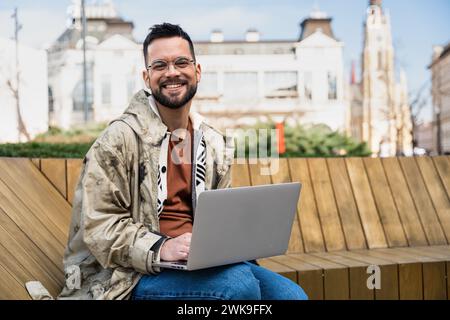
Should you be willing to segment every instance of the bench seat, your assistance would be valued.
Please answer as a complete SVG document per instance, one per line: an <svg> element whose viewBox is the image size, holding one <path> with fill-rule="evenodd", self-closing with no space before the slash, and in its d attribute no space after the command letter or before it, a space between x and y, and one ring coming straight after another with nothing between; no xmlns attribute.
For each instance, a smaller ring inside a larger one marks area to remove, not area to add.
<svg viewBox="0 0 450 320"><path fill-rule="evenodd" d="M301 285L308 294L310 299L323 300L341 299L388 300L402 300L415 299L436 300L449 299L450 285L450 245L436 246L411 247L359 250L312 253L290 254L257 260L259 264L288 278ZM371 264L380 267L380 289L367 289L367 279L371 274L367 273L367 269Z"/></svg>

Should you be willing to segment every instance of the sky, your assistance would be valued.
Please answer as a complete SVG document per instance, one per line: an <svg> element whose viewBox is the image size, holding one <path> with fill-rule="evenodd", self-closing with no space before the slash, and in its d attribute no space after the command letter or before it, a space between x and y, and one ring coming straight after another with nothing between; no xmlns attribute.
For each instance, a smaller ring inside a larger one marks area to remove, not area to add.
<svg viewBox="0 0 450 320"><path fill-rule="evenodd" d="M345 76L349 78L351 64L354 60L359 67L363 42L363 25L369 0L189 0L146 0L112 0L122 18L134 22L134 35L137 41L143 41L148 29L151 25L165 21L180 24L191 36L193 40L208 40L212 29L222 29L225 39L243 40L247 29L252 28L258 29L261 35L261 40L295 40L299 38L301 21L308 16L316 4L333 19L332 26L335 36L344 43ZM397 72L401 67L406 71L410 94L413 97L423 85L430 87L430 72L427 68L431 60L434 45L444 45L450 41L450 0L383 0L383 8L389 12L391 18L392 36L396 54ZM71 4L71 0L15 0L0 0L0 37L12 37L14 32L13 21L10 17L15 7L18 7L20 21L23 26L19 36L23 43L39 48L46 48L64 31L67 21L67 8ZM431 118L431 108L427 108L420 116L425 119Z"/></svg>

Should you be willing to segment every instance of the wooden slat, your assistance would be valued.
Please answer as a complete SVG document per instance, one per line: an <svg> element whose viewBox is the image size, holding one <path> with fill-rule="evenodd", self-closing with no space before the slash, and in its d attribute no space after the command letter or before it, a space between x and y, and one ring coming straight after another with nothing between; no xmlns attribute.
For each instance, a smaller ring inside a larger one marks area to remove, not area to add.
<svg viewBox="0 0 450 320"><path fill-rule="evenodd" d="M384 232L371 191L369 182L365 171L363 162L361 158L347 158L346 162L350 180L352 184L353 191L356 201L361 219L367 242L369 248L382 248L387 246L387 244Z"/></svg>
<svg viewBox="0 0 450 320"><path fill-rule="evenodd" d="M394 262L378 257L379 256L374 256L370 254L371 250L358 250L354 251L342 251L334 252L334 254L339 255L362 262L366 263L369 265L390 265L394 264Z"/></svg>
<svg viewBox="0 0 450 320"><path fill-rule="evenodd" d="M295 270L277 262L271 259L264 258L266 259L261 259L257 261L259 265L270 270L279 274L297 283L297 274L296 270Z"/></svg>
<svg viewBox="0 0 450 320"><path fill-rule="evenodd" d="M298 284L303 288L307 295L309 300L324 300L324 284L323 277L324 279L323 270L310 270L308 271L298 271L297 275L298 277Z"/></svg>
<svg viewBox="0 0 450 320"><path fill-rule="evenodd" d="M300 228L298 216L298 209L293 222L292 228L291 235L289 242L287 253L300 253L304 252L303 243ZM279 158L279 167L277 171L271 175L272 183L276 184L280 183L284 183L291 182L291 177L290 175L288 163L286 158Z"/></svg>
<svg viewBox="0 0 450 320"><path fill-rule="evenodd" d="M446 266L446 262L441 262L435 262L423 263L423 271L424 293L424 300L447 300Z"/></svg>
<svg viewBox="0 0 450 320"><path fill-rule="evenodd" d="M441 179L446 191L446 192L449 198L450 196L450 157L446 156L436 156L438 157L433 157L433 161L435 165Z"/></svg>
<svg viewBox="0 0 450 320"><path fill-rule="evenodd" d="M41 171L47 178L56 188L65 199L67 199L67 191L66 168L66 159L41 159Z"/></svg>
<svg viewBox="0 0 450 320"><path fill-rule="evenodd" d="M332 187L328 173L328 169L325 159L315 158L317 159L308 159L308 163L311 176L311 181L314 191L316 202L326 246L327 251L331 251L346 250L346 245L345 240L339 215L337 209Z"/></svg>
<svg viewBox="0 0 450 320"><path fill-rule="evenodd" d="M325 249L319 217L315 202L314 194L311 182L307 163L306 159L296 158L290 158L288 162L291 175L292 181L301 182L302 184L302 188L299 202L297 207L298 217L304 244L305 252L318 252L325 251Z"/></svg>
<svg viewBox="0 0 450 320"><path fill-rule="evenodd" d="M380 300L399 300L399 289L398 270L398 266L391 261L368 255L364 253L370 251L368 250L359 253L352 251L335 252L340 255L341 255L350 259L354 259L361 262L367 263L370 265L375 265L380 267L381 277L381 288L375 290L375 299Z"/></svg>
<svg viewBox="0 0 450 320"><path fill-rule="evenodd" d="M375 300L399 300L399 288L398 269L398 265L380 265L381 277L381 288L375 290Z"/></svg>
<svg viewBox="0 0 450 320"><path fill-rule="evenodd" d="M428 240L430 245L447 244L445 236L428 193L421 175L414 158L401 157L399 160L416 207Z"/></svg>
<svg viewBox="0 0 450 320"><path fill-rule="evenodd" d="M336 263L314 256L310 254L293 254L289 256L314 265L315 265L324 269L324 300L348 300L350 296L349 279L349 271L347 267L341 264Z"/></svg>
<svg viewBox="0 0 450 320"><path fill-rule="evenodd" d="M337 205L348 249L350 250L367 248L366 242L360 219L351 187L346 168L344 159L340 158L327 159L330 176Z"/></svg>
<svg viewBox="0 0 450 320"><path fill-rule="evenodd" d="M326 252L328 253L315 253L314 255L330 261L338 263L348 267L349 269L349 277L350 299L353 300L374 300L374 290L367 287L367 280L369 276L366 271L368 264L364 262L357 261L334 253Z"/></svg>
<svg viewBox="0 0 450 320"><path fill-rule="evenodd" d="M30 159L36 167L40 170L41 168L40 162L40 158L32 158Z"/></svg>
<svg viewBox="0 0 450 320"><path fill-rule="evenodd" d="M432 250L433 246L428 246L430 247L409 247L401 248L401 250L407 253L415 254L417 255L430 257L435 259L438 261L445 261L449 260L450 262L450 258L448 254L444 254L438 251Z"/></svg>
<svg viewBox="0 0 450 320"><path fill-rule="evenodd" d="M450 262L446 262L446 269L447 285L447 299L450 300Z"/></svg>
<svg viewBox="0 0 450 320"><path fill-rule="evenodd" d="M406 237L410 246L422 246L428 244L424 231L406 182L399 164L397 158L385 158L381 160L393 195L395 195L393 198L400 216L401 222L405 231Z"/></svg>
<svg viewBox="0 0 450 320"><path fill-rule="evenodd" d="M25 287L21 285L13 275L6 269L0 264L0 279L1 277L0 286L0 299L11 300L22 300L26 299L31 300L31 298L27 293Z"/></svg>
<svg viewBox="0 0 450 320"><path fill-rule="evenodd" d="M282 255L269 258L271 260L287 266L297 271L323 270L319 267L303 261L293 258L290 254L288 255Z"/></svg>
<svg viewBox="0 0 450 320"><path fill-rule="evenodd" d="M81 159L67 159L66 166L67 164L67 199L70 204L74 203L73 202L73 199L76 186L78 182L83 162L83 160Z"/></svg>
<svg viewBox="0 0 450 320"><path fill-rule="evenodd" d="M30 245L23 247L16 239L19 235L12 235L5 230L1 225L0 228L0 242L2 246L6 251L5 255L14 257L10 259L17 261L16 262L31 274L35 278L32 280L40 280L53 294L57 294L62 287L62 281L63 277L61 276L57 280L58 274L51 274L51 272L45 269L42 265L47 264L47 261L38 260L36 261L33 257L37 256L35 252L30 252ZM19 266L10 271L20 274ZM61 257L61 264L62 262L62 255Z"/></svg>
<svg viewBox="0 0 450 320"><path fill-rule="evenodd" d="M430 247L426 247L427 251L434 252L436 252L445 256L446 256L446 260L450 261L450 246L428 246Z"/></svg>
<svg viewBox="0 0 450 320"><path fill-rule="evenodd" d="M8 282L17 282L18 286L24 288L24 283L31 280L35 280L35 278L19 264L15 258L15 256L5 249L3 245L0 242L0 267L2 267L4 272L9 274L5 276L9 278ZM2 290L0 283L0 300L7 299L12 299L10 296L11 293L6 290ZM30 299L29 295L25 292L16 291L15 294L21 293L15 299ZM4 276L2 276L0 270L0 275L3 283L4 280Z"/></svg>
<svg viewBox="0 0 450 320"><path fill-rule="evenodd" d="M37 243L41 247L46 248L54 259L59 259L59 253L63 251L64 246L64 242L62 242L63 237L62 233L59 237L54 235L59 232L49 220L43 219L44 221L39 220L22 202L19 198L14 195L0 179L0 200L1 204L0 211L5 214L1 218L3 223L10 225L14 227L13 223L17 225L21 232L25 233Z"/></svg>
<svg viewBox="0 0 450 320"><path fill-rule="evenodd" d="M232 171L231 170L232 176L232 187L236 187L249 186L251 185L249 171L248 167L248 163L236 163L238 164L233 164ZM240 161L246 161L244 160L240 159L242 160Z"/></svg>
<svg viewBox="0 0 450 320"><path fill-rule="evenodd" d="M421 172L427 189L433 204L447 240L450 239L450 201L437 171L435 167L431 158L427 157L417 157L416 161Z"/></svg>
<svg viewBox="0 0 450 320"><path fill-rule="evenodd" d="M398 246L407 246L408 244L392 195L381 162L379 158L364 158L364 162L370 183L371 188L380 217L389 247Z"/></svg>
<svg viewBox="0 0 450 320"><path fill-rule="evenodd" d="M25 232L28 234L33 234L37 236L37 234L50 234L53 236L48 245L58 248L66 243L67 239L67 231L63 232L64 225L60 224L53 220L51 215L47 215L49 209L45 207L44 203L35 204L40 200L29 198L27 198L12 185L8 183L8 179L3 179L4 175L0 172L0 192L1 206L12 220ZM67 230L69 224L67 222ZM39 193L40 191L34 192Z"/></svg>
<svg viewBox="0 0 450 320"><path fill-rule="evenodd" d="M54 245L55 240L50 234L42 233L42 229L39 224L35 224L36 230L25 233L23 228L15 224L13 220L8 216L2 208L0 208L0 227L4 234L0 236L2 240L1 243L7 248L14 243L21 248L22 248L27 257L30 257L30 261L34 261L38 264L37 269L40 270L45 270L45 273L49 275L58 283L64 277L62 270L63 247Z"/></svg>
<svg viewBox="0 0 450 320"><path fill-rule="evenodd" d="M418 262L422 262L423 282L423 298L426 300L439 300L446 299L447 294L446 291L446 278L445 261L442 261L442 257L432 253L422 247L423 248L396 248L393 252L401 252L409 255L416 259Z"/></svg>
<svg viewBox="0 0 450 320"><path fill-rule="evenodd" d="M276 171L271 175L272 183L276 184L279 183L284 183L291 182L291 177L289 171L288 162L286 158L280 158L279 161L278 170Z"/></svg>
<svg viewBox="0 0 450 320"><path fill-rule="evenodd" d="M288 256L301 261L308 264L324 269L334 269L345 268L345 266L341 264L331 261L319 257L314 254L289 254Z"/></svg>
<svg viewBox="0 0 450 320"><path fill-rule="evenodd" d="M400 300L419 300L423 299L423 283L422 276L423 278L422 263L410 263L408 264L399 264L399 288Z"/></svg>
<svg viewBox="0 0 450 320"><path fill-rule="evenodd" d="M253 186L271 184L271 179L270 175L264 175L262 174L263 170L267 169L268 167L267 166L260 163L253 164L249 159L249 165L250 179L251 183Z"/></svg>
<svg viewBox="0 0 450 320"><path fill-rule="evenodd" d="M395 252L390 249L378 249L374 250L369 250L365 253L372 256L381 258L392 262L395 263L401 264L401 263L405 264L418 262L417 258L413 256L407 254L400 251L395 251Z"/></svg>
<svg viewBox="0 0 450 320"><path fill-rule="evenodd" d="M0 158L0 178L14 193L21 201L26 201L26 205L32 212L36 213L37 217L49 227L60 242L66 244L70 222L70 214L71 208L69 204L38 170L34 166L28 159L14 159Z"/></svg>
<svg viewBox="0 0 450 320"><path fill-rule="evenodd" d="M391 261L398 264L398 272L399 294L400 300L411 300L423 299L423 278L422 263L418 262L417 258L406 254L402 254L400 251L395 251L391 249L378 249L376 250L367 250L367 254Z"/></svg>
<svg viewBox="0 0 450 320"><path fill-rule="evenodd" d="M298 283L304 290L307 294L310 300L323 300L324 291L323 284L323 272L322 268L315 266L291 257L286 255L270 258L297 271L297 277Z"/></svg>

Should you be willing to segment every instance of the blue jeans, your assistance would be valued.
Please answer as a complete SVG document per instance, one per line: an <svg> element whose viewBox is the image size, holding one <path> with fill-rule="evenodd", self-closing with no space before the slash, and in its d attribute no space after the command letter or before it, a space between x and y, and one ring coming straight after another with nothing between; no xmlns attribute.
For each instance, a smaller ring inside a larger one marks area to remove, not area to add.
<svg viewBox="0 0 450 320"><path fill-rule="evenodd" d="M276 273L264 268L248 262L241 263L193 271L183 271L171 269L165 269L160 273L156 275L144 275L132 292L132 299L139 300L168 300L172 299L179 300L307 300L308 298L302 288L292 281Z"/></svg>

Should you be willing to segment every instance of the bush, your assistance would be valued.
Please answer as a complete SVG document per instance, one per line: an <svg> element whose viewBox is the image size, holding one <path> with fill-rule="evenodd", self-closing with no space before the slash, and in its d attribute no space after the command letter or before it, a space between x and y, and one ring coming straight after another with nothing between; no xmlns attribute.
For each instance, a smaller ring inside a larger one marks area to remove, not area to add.
<svg viewBox="0 0 450 320"><path fill-rule="evenodd" d="M354 156L369 156L371 152L365 143L360 143L351 138L331 129L325 125L315 125L307 127L298 125L293 127L285 126L285 140L286 152L279 157L331 157ZM46 133L40 136L36 142L16 144L6 144L0 145L0 156L6 157L53 158L83 158L96 138L104 128L104 123L91 128L82 130L78 129L73 129L69 131L63 131L57 128L52 128ZM253 146L246 138L245 143L245 156L248 158L251 148L258 151L259 141ZM258 123L257 125L245 129L272 129L276 126L270 123ZM271 142L270 133L267 138L267 146L270 148ZM235 158L237 155L237 149L236 147ZM270 156L270 150L267 155Z"/></svg>
<svg viewBox="0 0 450 320"><path fill-rule="evenodd" d="M4 144L0 144L0 156L5 157L17 157L40 158L83 158L93 143L75 143L71 144L55 143L50 143L32 142L30 143Z"/></svg>
<svg viewBox="0 0 450 320"><path fill-rule="evenodd" d="M293 127L285 126L284 131L286 152L279 157L331 157L354 156L368 156L372 153L368 148L365 142L361 143L354 140L354 139L336 131L332 131L328 126L321 124L306 127L298 125ZM247 158L251 149L258 151L259 141L255 144L251 144L246 138L245 143L245 154ZM254 126L246 129L273 129L276 127L271 123L264 124L259 123ZM267 146L270 148L271 141L270 133L267 138ZM270 156L270 150L267 155ZM237 156L237 152L235 152L235 157ZM236 144L239 139L236 139Z"/></svg>

